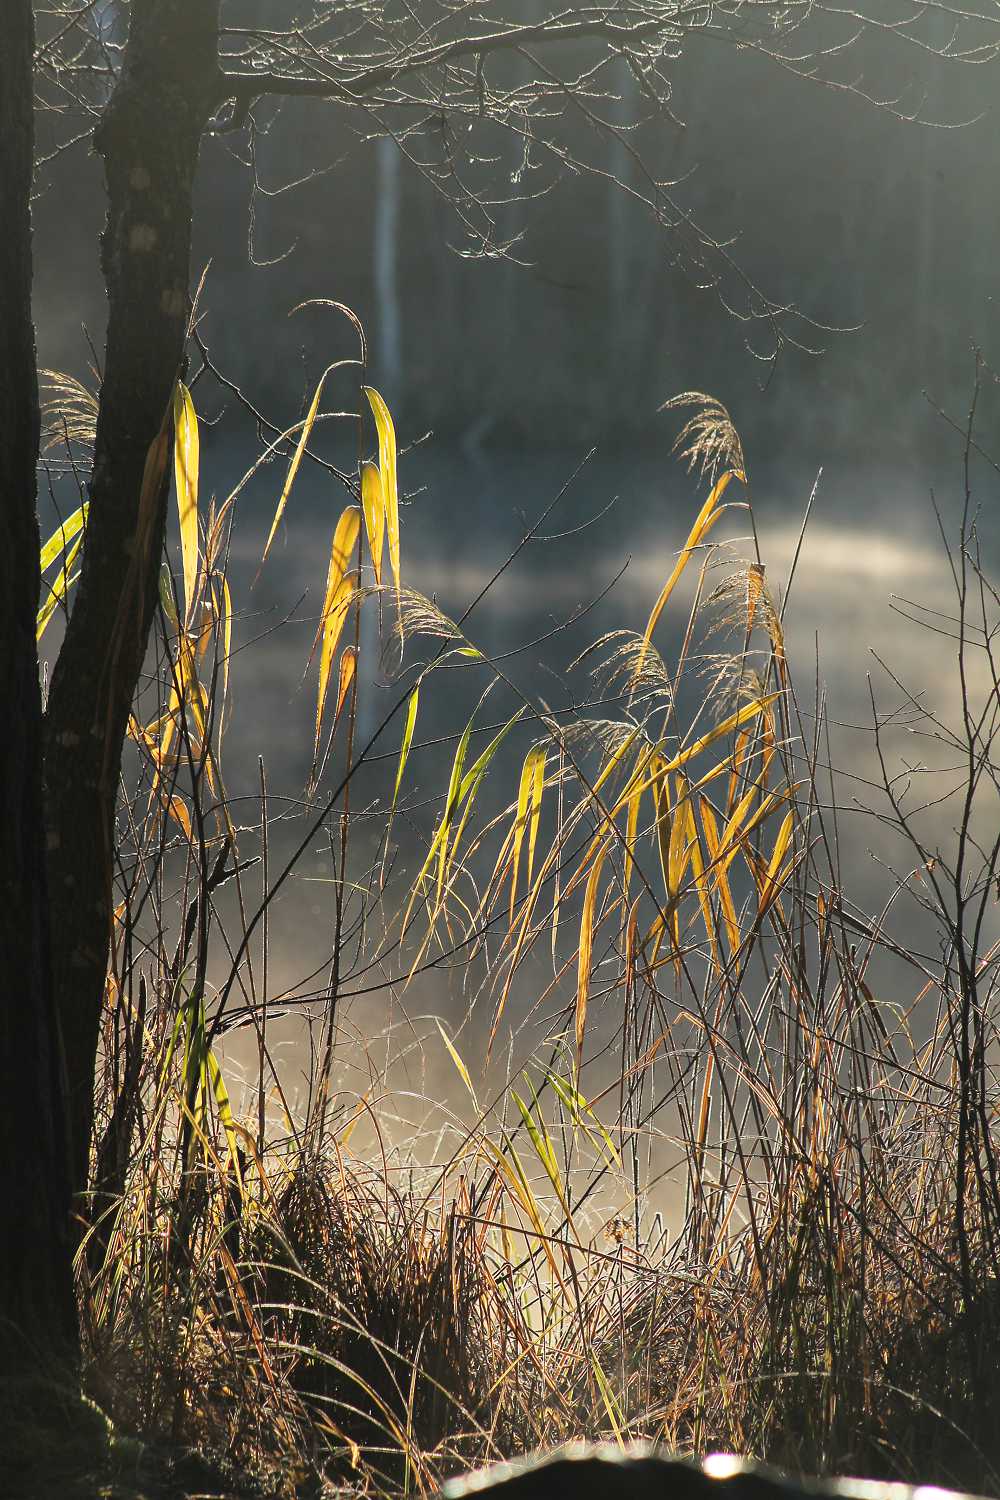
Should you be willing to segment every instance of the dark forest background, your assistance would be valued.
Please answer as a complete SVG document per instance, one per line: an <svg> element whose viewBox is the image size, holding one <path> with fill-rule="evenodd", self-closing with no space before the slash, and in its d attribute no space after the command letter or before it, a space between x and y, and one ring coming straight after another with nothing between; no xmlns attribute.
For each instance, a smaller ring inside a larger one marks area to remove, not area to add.
<svg viewBox="0 0 1000 1500"><path fill-rule="evenodd" d="M581 120L580 143L610 178L564 176L553 191L531 196L553 178L547 162L522 159L517 143L497 136L497 153L514 199L499 219L512 244L508 257L479 256L447 201L390 140L366 140L335 106L310 99L259 107L252 168L243 136L207 138L202 150L193 264L209 268L203 328L216 358L257 399L295 412L310 393L323 335L287 311L308 296L336 297L358 311L373 343L373 371L409 438L429 427L479 443L661 440L650 426L656 406L679 389L707 389L726 403L755 448L811 464L845 451L886 461L941 443L920 392L947 404L967 399L972 340L989 349L994 336L997 227L995 66L953 63L867 36L851 54L843 77L877 93L884 107L783 72L765 59L695 36L674 73L675 130L662 123L636 131L634 147L658 173L682 183L675 195L769 295L802 310L791 331L823 356L786 346L775 365L753 356L769 352L765 331L745 328L672 257L671 243L611 177L628 184L638 169L621 146L599 141ZM104 213L98 162L84 141L41 174L35 211L40 362L82 373L89 358L81 322L100 343L104 301L95 249ZM416 158L431 148L416 139L404 146Z"/></svg>

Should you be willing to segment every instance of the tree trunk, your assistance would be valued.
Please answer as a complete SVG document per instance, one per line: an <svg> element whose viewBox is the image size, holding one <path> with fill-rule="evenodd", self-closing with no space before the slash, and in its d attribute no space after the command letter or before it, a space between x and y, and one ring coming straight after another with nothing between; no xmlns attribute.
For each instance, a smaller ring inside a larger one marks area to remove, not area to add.
<svg viewBox="0 0 1000 1500"><path fill-rule="evenodd" d="M77 1336L69 1232L70 1201L63 1072L50 970L42 802L42 719L35 632L40 587L36 489L39 413L31 297L30 197L33 153L33 14L31 0L10 0L4 10L0 68L0 408L0 694L4 724L0 736L0 1178L3 1194L0 1234L0 1375L18 1374L32 1355L75 1354Z"/></svg>
<svg viewBox="0 0 1000 1500"><path fill-rule="evenodd" d="M68 1061L73 1178L76 1191L86 1190L93 1119L94 1077L110 937L116 800L123 741L153 619L166 509L166 474L140 526L139 504L147 455L161 429L182 360L189 306L192 194L201 136L219 97L218 0L133 0L122 72L94 137L104 161L109 207L101 257L110 307L82 573L64 644L52 677L47 714L45 768L55 990Z"/></svg>

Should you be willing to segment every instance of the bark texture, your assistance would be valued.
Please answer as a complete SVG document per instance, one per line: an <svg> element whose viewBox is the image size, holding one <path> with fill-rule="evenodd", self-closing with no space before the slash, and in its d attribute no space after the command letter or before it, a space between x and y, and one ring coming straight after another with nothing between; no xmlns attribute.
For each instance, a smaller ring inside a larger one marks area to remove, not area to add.
<svg viewBox="0 0 1000 1500"><path fill-rule="evenodd" d="M31 0L9 0L4 8L0 52L0 371L0 767L0 1175L4 1195L0 1225L0 1375L18 1374L34 1354L74 1353L76 1336L69 1229L70 1198L62 1067L49 961L42 799L42 718L35 633L40 583L36 491L39 413L31 298L31 249L30 200L33 148L33 14Z"/></svg>
<svg viewBox="0 0 1000 1500"><path fill-rule="evenodd" d="M105 167L108 213L102 244L102 262L108 297L108 328L82 573L64 644L52 677L47 716L45 763L54 980L68 1064L73 1178L78 1193L87 1187L92 1126L94 1080L111 924L115 810L122 746L152 622L164 529L167 482L160 484L144 517L139 504L147 455L163 424L183 355L189 300L192 195L201 135L219 99L218 0L133 0L122 72L94 137Z"/></svg>

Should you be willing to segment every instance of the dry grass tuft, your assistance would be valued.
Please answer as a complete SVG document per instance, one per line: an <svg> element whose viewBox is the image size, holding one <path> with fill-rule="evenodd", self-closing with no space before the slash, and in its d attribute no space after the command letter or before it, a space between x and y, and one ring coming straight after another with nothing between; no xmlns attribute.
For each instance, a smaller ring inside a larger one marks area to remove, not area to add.
<svg viewBox="0 0 1000 1500"><path fill-rule="evenodd" d="M596 700L570 721L519 693L513 680L430 602L395 588L381 628L430 639L419 714L436 688L454 732L432 736L431 794L410 795L420 754L416 691L402 685L393 714L402 745L376 789L354 801L361 668L348 676L324 752L324 796L285 805L268 785L227 789L223 728L239 707L233 643L241 628L227 569L232 507L214 512L189 563L184 618L165 581L157 673L135 709L129 791L122 803L115 941L107 988L91 1220L78 1257L90 1387L122 1432L191 1446L287 1495L341 1485L366 1494L430 1493L447 1472L576 1436L656 1439L683 1453L732 1448L807 1473L857 1472L991 1490L1000 1485L995 1352L1000 1316L1000 1175L995 1153L998 936L993 905L1000 850L990 818L1000 711L993 648L997 596L984 585L971 531L956 546L956 635L991 670L966 673L967 711L955 727L932 721L960 767L951 845L931 852L902 792L891 717L875 718L871 745L884 782L871 814L909 851L911 874L889 878L884 915L867 917L842 886L835 776L825 764L822 702L801 708L763 569L738 566L706 534L725 509L717 482L641 636L614 631L597 643ZM298 859L326 841L329 865L319 885L331 940L320 982L276 990L271 955ZM680 440L690 463L708 473L744 471L741 444L719 403L699 403ZM488 1047L470 1029L421 1028L410 1000L418 977L487 1017ZM379 614L364 537L385 530L369 513L349 529L363 586L351 593L342 627L358 645L362 609ZM694 551L705 553L675 660L651 640ZM916 953L892 934L891 909L914 899L931 936ZM368 509L395 486L394 434L380 408L380 475L367 486ZM403 1032L368 1024L379 994L410 1007ZM298 1015L302 1045L294 1068L274 1040ZM368 1035L354 1042L344 1008L362 997ZM706 569L719 565L729 580L706 597ZM705 692L705 667L730 693ZM962 628L975 596L979 632Z"/></svg>

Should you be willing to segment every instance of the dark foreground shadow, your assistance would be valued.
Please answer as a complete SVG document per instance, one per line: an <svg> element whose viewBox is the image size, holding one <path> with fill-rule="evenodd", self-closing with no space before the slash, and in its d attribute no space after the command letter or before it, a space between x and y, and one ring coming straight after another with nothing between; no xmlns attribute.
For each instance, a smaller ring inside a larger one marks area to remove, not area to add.
<svg viewBox="0 0 1000 1500"><path fill-rule="evenodd" d="M725 1455L714 1455L698 1463L668 1458L647 1447L635 1446L621 1450L613 1447L578 1444L541 1459L527 1459L495 1466L444 1484L440 1500L462 1500L475 1496L488 1496L500 1500L814 1500L818 1497L838 1497L842 1500L958 1500L970 1500L958 1493L930 1487L851 1479L812 1482L787 1479L765 1467Z"/></svg>

